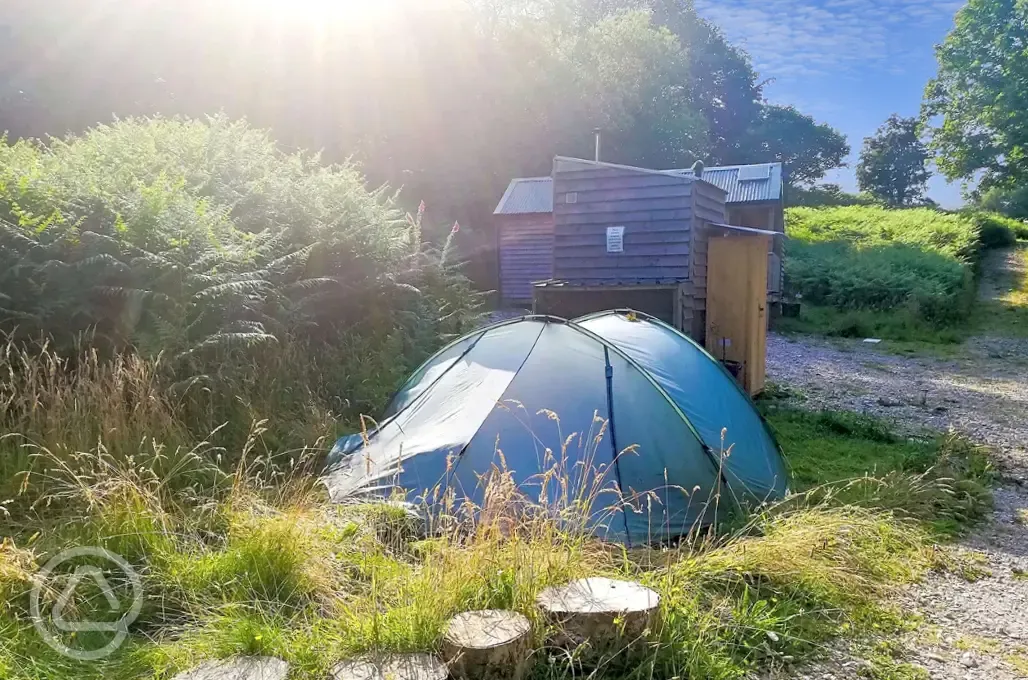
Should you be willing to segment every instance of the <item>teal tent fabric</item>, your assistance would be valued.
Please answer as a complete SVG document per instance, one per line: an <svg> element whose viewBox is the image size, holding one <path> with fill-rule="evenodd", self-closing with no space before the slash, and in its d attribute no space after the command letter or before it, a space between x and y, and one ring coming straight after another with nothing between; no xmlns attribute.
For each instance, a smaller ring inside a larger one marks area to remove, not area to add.
<svg viewBox="0 0 1028 680"><path fill-rule="evenodd" d="M571 322L545 317L528 317L483 328L447 346L415 372L395 396L367 445L354 449L352 437L339 440L325 481L334 500L373 496L397 497L432 508L443 502L464 507L481 507L490 475L503 470L529 500L549 508L566 507L582 496L592 498L590 528L601 537L633 545L672 540L714 520L717 494L727 486L762 498L779 497L785 490L784 466L754 407L716 363L698 347L671 334L657 321L616 315ZM707 439L722 427L730 429L740 463L725 465ZM715 407L693 407L713 392L718 394ZM747 409L726 419L719 409ZM751 428L745 436L736 428ZM771 451L777 463L767 462Z"/></svg>
<svg viewBox="0 0 1028 680"><path fill-rule="evenodd" d="M730 487L740 499L759 502L780 498L787 493L788 472L776 441L748 396L721 364L691 339L662 321L631 311L611 311L580 318L575 323L593 332L620 349L646 370L671 398L698 432L701 439L715 455Z"/></svg>

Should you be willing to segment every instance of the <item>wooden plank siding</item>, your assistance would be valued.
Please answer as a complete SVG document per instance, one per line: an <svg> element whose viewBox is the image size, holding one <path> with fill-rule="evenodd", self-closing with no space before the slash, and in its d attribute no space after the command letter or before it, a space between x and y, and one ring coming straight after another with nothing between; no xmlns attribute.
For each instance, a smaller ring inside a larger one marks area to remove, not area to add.
<svg viewBox="0 0 1028 680"><path fill-rule="evenodd" d="M693 308L694 299L692 282L682 282L679 286L678 305L679 303L679 320L676 327L691 337L702 343L702 335L696 335L697 320Z"/></svg>
<svg viewBox="0 0 1028 680"><path fill-rule="evenodd" d="M693 252L691 261L692 305L693 316L691 334L694 339L702 342L706 332L709 230L703 225L713 223L725 223L727 218L724 192L710 184L697 182L695 189L695 212L696 226L692 234L692 245Z"/></svg>
<svg viewBox="0 0 1028 680"><path fill-rule="evenodd" d="M556 162L554 169L554 230L553 275L556 279L582 284L598 285L648 281L680 282L689 279L692 245L691 232L693 213L693 179L615 166L608 167L564 162ZM608 253L606 249L607 227L624 226L624 253Z"/></svg>
<svg viewBox="0 0 1028 680"><path fill-rule="evenodd" d="M500 293L505 304L532 302L533 296L533 282L551 279L553 275L553 216L549 214L530 214L528 215L499 216L497 226L499 233Z"/></svg>

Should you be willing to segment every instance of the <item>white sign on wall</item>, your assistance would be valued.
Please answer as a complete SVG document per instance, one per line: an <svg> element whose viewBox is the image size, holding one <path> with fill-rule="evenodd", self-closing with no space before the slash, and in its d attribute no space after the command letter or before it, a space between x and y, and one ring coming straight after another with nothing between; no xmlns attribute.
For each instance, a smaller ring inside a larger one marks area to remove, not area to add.
<svg viewBox="0 0 1028 680"><path fill-rule="evenodd" d="M624 236L625 226L616 226L614 227L608 227L606 231L606 245L608 253L620 253L624 252Z"/></svg>

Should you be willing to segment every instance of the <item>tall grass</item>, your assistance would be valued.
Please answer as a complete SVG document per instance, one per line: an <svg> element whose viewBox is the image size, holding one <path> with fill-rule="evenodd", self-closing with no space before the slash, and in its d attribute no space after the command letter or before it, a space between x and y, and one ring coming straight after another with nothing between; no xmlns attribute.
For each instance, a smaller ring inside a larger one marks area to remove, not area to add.
<svg viewBox="0 0 1028 680"><path fill-rule="evenodd" d="M264 465L268 474L302 460L313 471L342 429L355 426L360 414L379 410L408 368L396 336L377 338L350 336L340 348L315 350L301 342L280 343L238 356L227 354L214 370L185 380L160 356L151 360L129 353L104 359L94 347L67 354L55 351L48 342L27 343L0 337L0 505L28 509L48 496L56 480L93 478L98 461L122 466L131 463L147 471L170 491L203 494L226 483L238 466Z"/></svg>
<svg viewBox="0 0 1028 680"><path fill-rule="evenodd" d="M515 509L482 513L474 526L463 523L426 540L395 542L378 529L382 511L374 506L325 506L314 490L269 502L262 491L239 476L232 492L215 504L169 504L121 472L88 490L88 509L71 529L43 533L21 559L41 560L74 540L89 540L122 551L144 574L146 601L132 641L107 662L81 664L59 657L37 642L24 620L24 596L12 596L0 624L7 634L0 646L0 664L12 678L111 678L163 677L205 659L241 654L270 654L290 660L298 678L321 678L335 661L371 651L436 651L449 616L471 609L502 608L520 611L533 621L535 645L544 650L549 628L533 602L541 589L580 577L602 575L640 580L662 594L661 623L651 632L644 656L627 668L611 657L604 669L624 677L684 677L735 678L782 657L814 654L827 639L844 631L892 623L897 619L881 601L898 585L917 579L937 564L928 537L918 525L886 511L801 503L767 510L730 535L686 542L668 551L618 549L554 519L568 510L519 501ZM573 675L576 665L553 650L532 658L534 671L554 678ZM500 521L515 513L522 518L516 525ZM17 584L24 572L15 570L9 581ZM488 495L507 498L502 489Z"/></svg>

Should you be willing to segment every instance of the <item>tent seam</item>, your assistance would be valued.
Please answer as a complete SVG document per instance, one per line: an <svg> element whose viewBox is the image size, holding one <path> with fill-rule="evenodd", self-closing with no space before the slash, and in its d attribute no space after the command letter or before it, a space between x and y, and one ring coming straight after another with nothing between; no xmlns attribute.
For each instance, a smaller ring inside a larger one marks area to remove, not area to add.
<svg viewBox="0 0 1028 680"><path fill-rule="evenodd" d="M579 325L573 321L569 321L568 325L601 344L605 350L611 350L639 372L658 392L678 415L697 441L710 457L712 452L689 418L668 393L650 374L646 369L615 345L596 333ZM712 458L712 462L716 465L717 461Z"/></svg>
<svg viewBox="0 0 1028 680"><path fill-rule="evenodd" d="M613 393L612 381L613 377L613 369L609 355L609 348L604 345L605 372L608 418L611 436L613 454L612 461L614 465L619 490L623 493L624 489L620 468L619 451L617 444L616 432L614 416ZM626 542L628 547L632 548L632 540L628 525L628 518L626 510L622 507L622 514L624 521Z"/></svg>
<svg viewBox="0 0 1028 680"><path fill-rule="evenodd" d="M644 312L628 309L618 309L593 313L574 320L573 326L579 321L603 317L611 314L632 313L646 320L668 329L678 336L687 341L715 364L722 372L726 376L730 378L732 383L737 390L753 408L784 463L788 466L788 462L778 439L766 418L760 412L752 398L738 383L728 370L700 344L680 330L658 318ZM707 444L700 438L701 443Z"/></svg>
<svg viewBox="0 0 1028 680"><path fill-rule="evenodd" d="M713 466L715 473L724 485L726 490L731 491L731 487L725 474L723 464L695 427L687 415L672 398L668 392L660 385L646 369L615 345L596 333L579 325L576 321L569 321L568 325L600 342L605 349L609 348L620 356L646 378L678 415L690 431L705 453ZM716 363L716 359L712 357L692 340L683 335L709 358ZM611 312L603 312L583 317L583 319L596 318ZM741 502L731 493L736 505L741 508ZM736 386L735 379L725 372ZM643 316L661 323L648 315ZM772 441L777 444L773 436Z"/></svg>
<svg viewBox="0 0 1028 680"><path fill-rule="evenodd" d="M504 389L500 396L501 401L503 396L510 387L533 353L541 337L547 326L547 322L543 322L538 334L532 345L529 349L524 359L515 371L512 372L512 378L510 383ZM463 460L465 452L477 436L489 415L488 413L474 433L460 450L450 473L451 478L455 475L459 466Z"/></svg>

